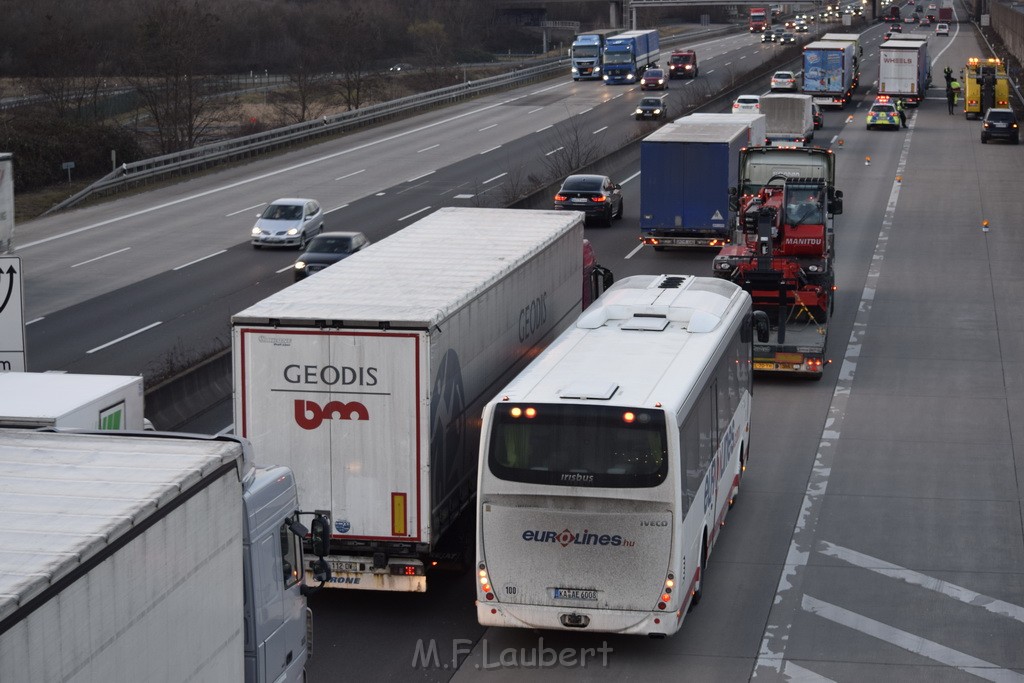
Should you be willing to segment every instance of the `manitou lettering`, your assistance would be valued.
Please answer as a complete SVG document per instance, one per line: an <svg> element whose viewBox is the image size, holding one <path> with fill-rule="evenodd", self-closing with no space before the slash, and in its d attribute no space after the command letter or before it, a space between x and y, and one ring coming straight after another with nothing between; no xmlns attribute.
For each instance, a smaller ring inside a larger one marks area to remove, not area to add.
<svg viewBox="0 0 1024 683"><path fill-rule="evenodd" d="M322 407L313 401L298 399L294 401L294 413L296 423L305 430L312 430L318 428L326 420L336 419L343 420L369 420L368 410L361 402L350 402L330 401Z"/></svg>
<svg viewBox="0 0 1024 683"><path fill-rule="evenodd" d="M378 369L372 366L368 367L299 365L293 364L285 366L283 374L285 381L292 384L314 385L323 384L328 386L341 385L376 386L378 381L377 376Z"/></svg>

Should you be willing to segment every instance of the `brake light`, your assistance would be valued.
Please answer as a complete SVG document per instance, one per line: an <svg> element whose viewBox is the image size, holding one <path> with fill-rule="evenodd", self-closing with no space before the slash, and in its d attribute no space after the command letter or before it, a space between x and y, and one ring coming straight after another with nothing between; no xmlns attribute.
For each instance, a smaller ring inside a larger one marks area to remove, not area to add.
<svg viewBox="0 0 1024 683"><path fill-rule="evenodd" d="M568 196L560 194L556 194L554 198L555 201L566 201L568 200Z"/></svg>
<svg viewBox="0 0 1024 683"><path fill-rule="evenodd" d="M479 569L478 573L480 586L481 590L485 593L485 598L488 600L493 600L494 596L485 565L481 562L479 565Z"/></svg>
<svg viewBox="0 0 1024 683"><path fill-rule="evenodd" d="M598 195L590 198L593 202L599 203L607 201L606 197L602 195Z"/></svg>

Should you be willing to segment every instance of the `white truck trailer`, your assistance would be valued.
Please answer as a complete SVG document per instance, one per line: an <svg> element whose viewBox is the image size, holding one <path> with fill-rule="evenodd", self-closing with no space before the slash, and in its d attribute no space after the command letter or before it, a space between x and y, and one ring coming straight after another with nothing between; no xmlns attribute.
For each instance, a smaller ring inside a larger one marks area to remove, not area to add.
<svg viewBox="0 0 1024 683"><path fill-rule="evenodd" d="M812 141L814 132L812 106L812 96L804 94L774 93L760 97L761 113L765 116L766 144L803 147Z"/></svg>
<svg viewBox="0 0 1024 683"><path fill-rule="evenodd" d="M43 428L41 427L142 431L146 426L144 411L143 378L139 376L126 376L58 373L7 372L0 374L0 427Z"/></svg>
<svg viewBox="0 0 1024 683"><path fill-rule="evenodd" d="M311 645L311 618L302 581L301 526L293 478L287 468L254 469L247 444L242 439L165 433L129 434L122 432L57 432L0 429L0 636L0 682L65 681L301 681ZM326 519L315 525L326 531Z"/></svg>
<svg viewBox="0 0 1024 683"><path fill-rule="evenodd" d="M257 453L269 453L294 470L301 500L331 517L331 587L424 592L428 565L464 551L471 563L473 522L463 514L473 500L482 405L580 314L583 278L583 213L572 211L446 208L430 215L362 251L239 312L232 319L235 431L253 442Z"/></svg>

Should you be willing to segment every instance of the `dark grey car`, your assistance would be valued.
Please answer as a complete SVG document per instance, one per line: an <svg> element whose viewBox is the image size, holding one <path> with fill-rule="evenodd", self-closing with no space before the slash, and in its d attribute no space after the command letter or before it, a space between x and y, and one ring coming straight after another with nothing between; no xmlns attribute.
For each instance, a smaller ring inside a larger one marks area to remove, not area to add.
<svg viewBox="0 0 1024 683"><path fill-rule="evenodd" d="M1014 111L1007 108L989 108L983 118L981 134L981 142L986 143L992 139L1005 139L1015 144L1019 144L1019 126Z"/></svg>
<svg viewBox="0 0 1024 683"><path fill-rule="evenodd" d="M634 112L634 116L636 120L651 119L665 119L667 116L667 96L662 95L658 96L644 96L640 101Z"/></svg>
<svg viewBox="0 0 1024 683"><path fill-rule="evenodd" d="M554 198L554 209L572 210L584 212L588 219L597 218L610 226L613 219L620 219L623 214L623 199L620 186L605 175L580 175L568 176Z"/></svg>
<svg viewBox="0 0 1024 683"><path fill-rule="evenodd" d="M326 268L369 246L370 242L362 232L323 232L311 240L306 250L297 260L294 265L294 274L295 280L301 280L307 276Z"/></svg>

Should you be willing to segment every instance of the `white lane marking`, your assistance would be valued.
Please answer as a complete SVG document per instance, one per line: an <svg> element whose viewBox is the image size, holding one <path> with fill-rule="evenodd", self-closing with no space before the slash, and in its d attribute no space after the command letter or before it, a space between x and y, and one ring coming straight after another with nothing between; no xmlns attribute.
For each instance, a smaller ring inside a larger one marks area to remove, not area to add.
<svg viewBox="0 0 1024 683"><path fill-rule="evenodd" d="M613 99L617 99L624 96L624 93L620 93L610 98Z"/></svg>
<svg viewBox="0 0 1024 683"><path fill-rule="evenodd" d="M488 184L503 177L507 175L507 172L504 172L487 180L483 181L483 184Z"/></svg>
<svg viewBox="0 0 1024 683"><path fill-rule="evenodd" d="M266 205L266 202L264 202L259 204L244 208L240 210L228 214L224 217L231 217Z"/></svg>
<svg viewBox="0 0 1024 683"><path fill-rule="evenodd" d="M1024 681L1024 676L1011 670L999 667L991 663L918 636L806 595L801 600L804 610L833 622L899 647L907 651L947 665L986 680L999 682Z"/></svg>
<svg viewBox="0 0 1024 683"><path fill-rule="evenodd" d="M605 126L592 132L595 135L604 131L608 129L608 126Z"/></svg>
<svg viewBox="0 0 1024 683"><path fill-rule="evenodd" d="M857 363L868 325L885 255L901 185L894 180L852 329L817 451L785 562L776 591L771 619L765 628L763 639L754 670L754 678L760 670L767 675L778 675L785 661L786 649L802 592L802 584L822 507L846 415L846 407L851 394ZM911 119L897 167L897 175L902 175L907 161L914 125Z"/></svg>
<svg viewBox="0 0 1024 683"><path fill-rule="evenodd" d="M741 60L746 58L747 56L748 55L743 55L738 58L741 59Z"/></svg>
<svg viewBox="0 0 1024 683"><path fill-rule="evenodd" d="M726 66L726 67L731 65L733 63L731 62L727 62L723 65L725 66Z"/></svg>
<svg viewBox="0 0 1024 683"><path fill-rule="evenodd" d="M593 108L594 107L589 107L579 112L578 115L581 115L586 113L592 110Z"/></svg>
<svg viewBox="0 0 1024 683"><path fill-rule="evenodd" d="M325 210L325 215L344 208L348 207L349 205L350 204L346 203L344 204L343 204L328 210Z"/></svg>
<svg viewBox="0 0 1024 683"><path fill-rule="evenodd" d="M162 324L162 321L158 321L140 329L130 333L87 351L88 355L118 343L124 340L145 332Z"/></svg>
<svg viewBox="0 0 1024 683"><path fill-rule="evenodd" d="M428 210L432 207L427 205L426 207L409 214L398 219L399 221L403 221L409 218L419 214Z"/></svg>
<svg viewBox="0 0 1024 683"><path fill-rule="evenodd" d="M173 268L172 271L177 271L221 254L226 253L226 249L218 251Z"/></svg>
<svg viewBox="0 0 1024 683"><path fill-rule="evenodd" d="M41 316L36 318L25 323L26 326L34 323L39 322L45 319L45 316Z"/></svg>
<svg viewBox="0 0 1024 683"><path fill-rule="evenodd" d="M497 146L490 148L479 153L481 155L483 155L501 148L503 146L501 145L497 145Z"/></svg>
<svg viewBox="0 0 1024 683"><path fill-rule="evenodd" d="M417 153L421 153L440 147L440 144L438 143L422 149L418 150L417 149Z"/></svg>
<svg viewBox="0 0 1024 683"><path fill-rule="evenodd" d="M482 132L495 127L499 124L495 123L482 128L478 129L478 132Z"/></svg>
<svg viewBox="0 0 1024 683"><path fill-rule="evenodd" d="M625 257L626 261L636 254L643 248L644 244L642 241L637 246L626 255Z"/></svg>
<svg viewBox="0 0 1024 683"><path fill-rule="evenodd" d="M557 148L552 150L546 153L545 156L549 156L555 153L564 149L564 147L559 147Z"/></svg>
<svg viewBox="0 0 1024 683"><path fill-rule="evenodd" d="M532 110L526 113L529 114L535 113L542 110L543 108L544 107L539 107L537 108Z"/></svg>
<svg viewBox="0 0 1024 683"><path fill-rule="evenodd" d="M480 107L412 129L400 132L389 136L375 139L359 145L244 179L119 216L91 224L49 237L19 245L19 251L46 243L108 225L144 215L167 208L280 175L384 143L417 134L429 129L482 113L490 109L501 107L515 98ZM563 83L551 87L563 87Z"/></svg>
<svg viewBox="0 0 1024 683"><path fill-rule="evenodd" d="M436 171L431 171L420 175L413 178L411 178L406 181L407 183L411 183L417 180L419 180L430 175L434 174Z"/></svg>
<svg viewBox="0 0 1024 683"><path fill-rule="evenodd" d="M621 181L620 185L623 185L631 181L636 178L640 175L640 171L637 172L631 175L622 181Z"/></svg>
<svg viewBox="0 0 1024 683"><path fill-rule="evenodd" d="M79 263L74 264L69 267L73 268L100 260L101 259L127 251L131 248L127 247L90 259Z"/></svg>
<svg viewBox="0 0 1024 683"><path fill-rule="evenodd" d="M801 683L834 683L834 681L793 663L794 662L786 662L783 673L788 676L790 681L798 681Z"/></svg>
<svg viewBox="0 0 1024 683"><path fill-rule="evenodd" d="M714 72L713 68L712 70L708 70L707 73L709 75Z"/></svg>
<svg viewBox="0 0 1024 683"><path fill-rule="evenodd" d="M837 133L830 141L830 145L834 145L840 136ZM846 122L849 123L849 121Z"/></svg>
<svg viewBox="0 0 1024 683"><path fill-rule="evenodd" d="M458 194L453 196L453 199L468 199L472 198L475 194L468 194L462 193L464 194Z"/></svg>
<svg viewBox="0 0 1024 683"><path fill-rule="evenodd" d="M553 124L551 124L535 131L537 133L539 133L549 129L553 127Z"/></svg>
<svg viewBox="0 0 1024 683"><path fill-rule="evenodd" d="M991 613L1007 617L1024 623L1024 607L989 597L971 590L858 552L850 549L827 542L821 542L819 550L822 554L840 559L854 565L882 575L900 580L910 584L923 587L969 605L982 608Z"/></svg>
<svg viewBox="0 0 1024 683"><path fill-rule="evenodd" d="M291 264L275 271L275 274L280 274L294 269L294 264Z"/></svg>
<svg viewBox="0 0 1024 683"><path fill-rule="evenodd" d="M353 176L363 173L367 169L360 169L362 170L355 171L339 177L334 180L339 180L346 179Z"/></svg>
<svg viewBox="0 0 1024 683"><path fill-rule="evenodd" d="M533 95L537 95L546 92L555 88L559 88L564 87L565 83L560 83L555 84L541 89L539 89L529 94Z"/></svg>

